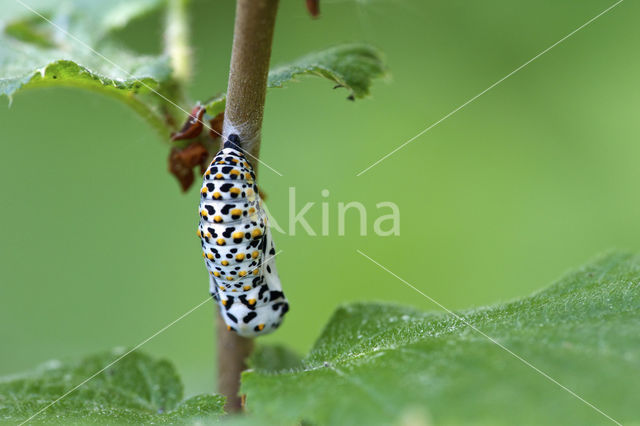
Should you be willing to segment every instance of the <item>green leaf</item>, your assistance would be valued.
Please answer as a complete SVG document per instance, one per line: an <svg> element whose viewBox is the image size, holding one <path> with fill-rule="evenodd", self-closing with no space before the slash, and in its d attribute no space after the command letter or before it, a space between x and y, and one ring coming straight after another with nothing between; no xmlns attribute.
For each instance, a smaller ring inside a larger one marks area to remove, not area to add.
<svg viewBox="0 0 640 426"><path fill-rule="evenodd" d="M611 254L567 276L547 289L524 299L492 307L459 312L464 321L444 313L425 313L412 308L387 304L354 304L338 309L304 362L304 368L279 374L252 371L244 373L242 390L247 394L247 408L266 424L276 420L281 423L302 420L315 424L483 424L500 425L523 424L561 424L565 425L610 424L610 420L468 326L466 321L618 421L624 423L639 423L637 396L640 392L640 279L640 257L624 254ZM382 271L379 279L387 281L387 287L405 291L403 283ZM427 283L414 284L428 293ZM429 302L416 294L418 303Z"/></svg>
<svg viewBox="0 0 640 426"><path fill-rule="evenodd" d="M83 8L77 8L65 13L52 16L44 14L46 18L73 36L66 35L44 19L34 14L8 22L0 33L0 95L4 95L11 99L19 90L51 86L75 87L92 90L115 97L131 106L152 124L165 140L170 132L166 118L166 110L174 111L165 100L154 91L174 100L177 96L172 76L170 62L166 56L149 56L141 55L113 45L105 37L111 31L120 27L134 17L160 4L158 0L147 0L132 3L116 2L111 10L96 6L108 2L83 2Z"/></svg>
<svg viewBox="0 0 640 426"><path fill-rule="evenodd" d="M360 44L351 44L333 47L322 51L309 54L289 64L277 67L269 72L268 87L283 87L285 83L303 75L317 75L328 79L350 91L355 98L363 98L369 94L369 89L373 79L383 77L386 72L381 53L371 46Z"/></svg>
<svg viewBox="0 0 640 426"><path fill-rule="evenodd" d="M224 398L216 395L200 395L182 402L183 386L173 366L167 361L157 360L138 352L133 352L81 386L34 418L34 422L66 424L72 422L113 424L136 423L174 423L192 421L198 418L214 420L223 413ZM22 422L121 356L123 350L91 356L78 363L63 363L51 361L32 374L0 380L0 422Z"/></svg>
<svg viewBox="0 0 640 426"><path fill-rule="evenodd" d="M283 88L286 82L294 81L298 76L311 75L323 77L348 90L353 99L366 97L369 93L372 80L386 76L386 68L381 53L372 46L361 44L347 44L333 47L306 55L293 62L272 69L268 76L268 88ZM226 99L225 95L220 95L206 103L207 113L214 116L223 111Z"/></svg>
<svg viewBox="0 0 640 426"><path fill-rule="evenodd" d="M51 19L64 26L69 26L75 35L82 36L84 42L91 41L94 45L109 37L113 31L121 30L134 20L156 11L162 10L167 5L167 0L112 0L106 1L84 0L67 0L62 3L58 0L29 0L22 3L16 1L4 3L2 18L3 22L20 22L41 23L39 17L31 9ZM63 15L54 16L54 11L61 11ZM64 17L72 17L71 21L65 21ZM49 26L48 24L41 27Z"/></svg>
<svg viewBox="0 0 640 426"><path fill-rule="evenodd" d="M301 357L294 351L282 345L267 345L261 344L255 348L248 361L248 367L256 371L267 372L278 372L286 370L293 370L301 366Z"/></svg>

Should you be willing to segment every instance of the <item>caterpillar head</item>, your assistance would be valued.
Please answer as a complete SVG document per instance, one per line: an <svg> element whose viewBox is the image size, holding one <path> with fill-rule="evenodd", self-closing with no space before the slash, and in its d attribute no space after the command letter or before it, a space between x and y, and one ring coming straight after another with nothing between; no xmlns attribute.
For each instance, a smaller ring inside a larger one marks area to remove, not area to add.
<svg viewBox="0 0 640 426"><path fill-rule="evenodd" d="M241 145L241 141L239 135L238 135L234 133L229 135L226 139L224 143L223 148L229 148L234 149L243 153L244 155L244 151Z"/></svg>

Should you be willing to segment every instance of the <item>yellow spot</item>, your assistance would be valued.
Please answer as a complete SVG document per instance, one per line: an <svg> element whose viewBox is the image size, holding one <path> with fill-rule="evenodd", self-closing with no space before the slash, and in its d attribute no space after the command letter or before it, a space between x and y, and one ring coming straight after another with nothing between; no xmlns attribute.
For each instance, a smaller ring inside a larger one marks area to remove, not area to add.
<svg viewBox="0 0 640 426"><path fill-rule="evenodd" d="M249 212L250 214L254 214L256 211L257 210L253 207L251 207L250 209L249 207Z"/></svg>
<svg viewBox="0 0 640 426"><path fill-rule="evenodd" d="M227 300L223 300L221 301L224 307L225 306L227 305Z"/></svg>
<svg viewBox="0 0 640 426"><path fill-rule="evenodd" d="M230 175L238 175L241 173L238 170L234 169L233 168L230 172Z"/></svg>
<svg viewBox="0 0 640 426"><path fill-rule="evenodd" d="M229 192L233 194L239 194L241 193L241 189L240 188L232 187Z"/></svg>
<svg viewBox="0 0 640 426"><path fill-rule="evenodd" d="M232 292L237 292L237 289L232 289Z"/></svg>
<svg viewBox="0 0 640 426"><path fill-rule="evenodd" d="M220 272L216 271L214 271L213 274L214 276L219 277L220 277Z"/></svg>
<svg viewBox="0 0 640 426"><path fill-rule="evenodd" d="M247 291L251 289L252 287L249 285L245 285L243 288L243 290Z"/></svg>
<svg viewBox="0 0 640 426"><path fill-rule="evenodd" d="M201 191L202 194L206 194L208 191L207 187L203 187Z"/></svg>
<svg viewBox="0 0 640 426"><path fill-rule="evenodd" d="M242 239L244 235L245 234L241 231L237 231L232 234L233 239Z"/></svg>
<svg viewBox="0 0 640 426"><path fill-rule="evenodd" d="M247 195L250 196L254 195L254 193L253 189L248 189L247 191Z"/></svg>
<svg viewBox="0 0 640 426"><path fill-rule="evenodd" d="M212 238L212 237L211 233L207 232L206 237L208 238Z"/></svg>
<svg viewBox="0 0 640 426"><path fill-rule="evenodd" d="M256 299L249 299L248 302L250 305L254 305L256 303Z"/></svg>
<svg viewBox="0 0 640 426"><path fill-rule="evenodd" d="M215 178L218 179L222 179L223 177L223 175L219 173L215 175Z"/></svg>
<svg viewBox="0 0 640 426"><path fill-rule="evenodd" d="M225 290L225 287L223 286L219 286L219 289L223 291Z"/></svg>
<svg viewBox="0 0 640 426"><path fill-rule="evenodd" d="M254 258L254 259L258 257L259 255L259 251L254 251L252 254L252 258Z"/></svg>
<svg viewBox="0 0 640 426"><path fill-rule="evenodd" d="M201 212L201 215L204 217L208 216L207 215L207 211L203 209Z"/></svg>
<svg viewBox="0 0 640 426"><path fill-rule="evenodd" d="M231 161L236 164L240 161L234 158L233 157Z"/></svg>
<svg viewBox="0 0 640 426"><path fill-rule="evenodd" d="M247 272L245 271L240 271L239 274L239 276L243 277L247 275Z"/></svg>
<svg viewBox="0 0 640 426"><path fill-rule="evenodd" d="M253 272L253 275L257 275L259 274L259 270L257 269L256 268Z"/></svg>
<svg viewBox="0 0 640 426"><path fill-rule="evenodd" d="M226 260L223 260L222 262L221 260L221 264L224 266L228 266L229 264L230 263Z"/></svg>
<svg viewBox="0 0 640 426"><path fill-rule="evenodd" d="M204 252L203 251L202 256L204 258L206 256Z"/></svg>
<svg viewBox="0 0 640 426"><path fill-rule="evenodd" d="M209 260L213 260L214 257L212 253L208 253L207 256L207 257Z"/></svg>
<svg viewBox="0 0 640 426"><path fill-rule="evenodd" d="M264 329L265 325L266 324L259 324L258 327L259 330L262 331Z"/></svg>
<svg viewBox="0 0 640 426"><path fill-rule="evenodd" d="M210 176L211 172L212 171L208 170L207 171L205 174L205 176Z"/></svg>
<svg viewBox="0 0 640 426"><path fill-rule="evenodd" d="M224 164L226 163L222 160L221 160L216 163L217 164Z"/></svg>
<svg viewBox="0 0 640 426"><path fill-rule="evenodd" d="M227 325L227 330L230 331L231 331L231 326L229 325Z"/></svg>
<svg viewBox="0 0 640 426"><path fill-rule="evenodd" d="M260 229L254 229L252 233L253 238L256 238L263 234L262 233Z"/></svg>
<svg viewBox="0 0 640 426"><path fill-rule="evenodd" d="M251 166L246 162L243 163L244 167L249 168L251 168Z"/></svg>
<svg viewBox="0 0 640 426"><path fill-rule="evenodd" d="M200 237L202 236L201 230L199 228L197 231L197 236Z"/></svg>
<svg viewBox="0 0 640 426"><path fill-rule="evenodd" d="M220 216L214 216L213 220L218 223L222 222L223 218Z"/></svg>
<svg viewBox="0 0 640 426"><path fill-rule="evenodd" d="M220 238L217 240L217 244L221 246L224 245L225 245L225 240L224 238Z"/></svg>
<svg viewBox="0 0 640 426"><path fill-rule="evenodd" d="M240 261L244 260L245 256L244 253L240 253L236 255L236 260L240 262Z"/></svg>
<svg viewBox="0 0 640 426"><path fill-rule="evenodd" d="M252 177L250 173L245 173L245 179L248 180L252 180Z"/></svg>
<svg viewBox="0 0 640 426"><path fill-rule="evenodd" d="M229 276L226 277L227 281L232 281L233 279L233 277Z"/></svg>
<svg viewBox="0 0 640 426"><path fill-rule="evenodd" d="M217 199L221 198L221 194L218 192L214 192L212 195L213 198Z"/></svg>

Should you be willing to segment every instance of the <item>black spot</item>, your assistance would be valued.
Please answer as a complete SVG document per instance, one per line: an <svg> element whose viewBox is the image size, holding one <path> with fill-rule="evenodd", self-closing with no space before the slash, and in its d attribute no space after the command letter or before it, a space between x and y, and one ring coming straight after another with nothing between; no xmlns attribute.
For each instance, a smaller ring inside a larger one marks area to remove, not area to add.
<svg viewBox="0 0 640 426"><path fill-rule="evenodd" d="M220 190L223 192L229 192L230 189L233 188L233 184L229 183L226 183L220 186Z"/></svg>
<svg viewBox="0 0 640 426"><path fill-rule="evenodd" d="M238 322L236 317L233 315L229 313L227 313L227 317L233 322L236 323Z"/></svg>
<svg viewBox="0 0 640 426"><path fill-rule="evenodd" d="M234 297L229 295L226 304L225 306L224 304L225 309L227 310L233 305L234 301Z"/></svg>
<svg viewBox="0 0 640 426"><path fill-rule="evenodd" d="M270 301L273 301L282 298L284 298L284 296L283 292L274 290L270 292Z"/></svg>
<svg viewBox="0 0 640 426"><path fill-rule="evenodd" d="M268 292L268 286L264 285L262 287L261 285L258 296L261 300L262 299L263 295L267 290Z"/></svg>
<svg viewBox="0 0 640 426"><path fill-rule="evenodd" d="M225 166L221 168L221 172L225 174L226 174L230 173L233 168L232 166Z"/></svg>
<svg viewBox="0 0 640 426"><path fill-rule="evenodd" d="M250 322L253 319L257 317L257 313L253 311L251 312L250 312L243 318L243 322L246 324Z"/></svg>
<svg viewBox="0 0 640 426"><path fill-rule="evenodd" d="M226 204L222 207L221 212L221 213L225 215L229 213L229 210L235 207L235 205L233 204Z"/></svg>
<svg viewBox="0 0 640 426"><path fill-rule="evenodd" d="M209 205L204 205L205 208L209 214L209 215L213 215L215 212L215 208L213 206Z"/></svg>
<svg viewBox="0 0 640 426"><path fill-rule="evenodd" d="M255 310L256 306L255 307L255 303L252 305L249 303L246 297L246 295L242 295L240 296L239 297L239 301L249 309L251 310Z"/></svg>

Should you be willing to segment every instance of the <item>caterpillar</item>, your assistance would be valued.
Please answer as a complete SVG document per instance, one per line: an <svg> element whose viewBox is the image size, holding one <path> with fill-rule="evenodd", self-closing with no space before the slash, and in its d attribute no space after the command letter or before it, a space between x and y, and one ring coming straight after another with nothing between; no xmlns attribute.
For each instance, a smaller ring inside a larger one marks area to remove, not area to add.
<svg viewBox="0 0 640 426"><path fill-rule="evenodd" d="M216 155L204 174L199 207L200 219L197 234L200 238L205 262L210 275L210 294L216 301L228 329L244 337L252 337L269 333L278 328L289 309L289 305L283 292L274 259L276 252L256 182L254 170L241 147L238 135L232 134L227 139L222 149Z"/></svg>

